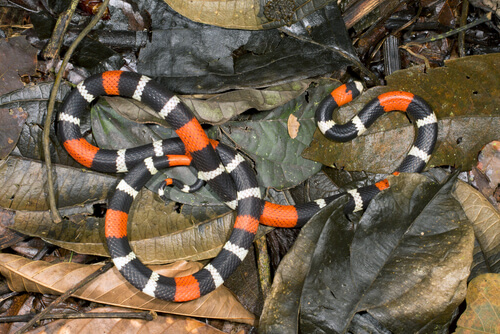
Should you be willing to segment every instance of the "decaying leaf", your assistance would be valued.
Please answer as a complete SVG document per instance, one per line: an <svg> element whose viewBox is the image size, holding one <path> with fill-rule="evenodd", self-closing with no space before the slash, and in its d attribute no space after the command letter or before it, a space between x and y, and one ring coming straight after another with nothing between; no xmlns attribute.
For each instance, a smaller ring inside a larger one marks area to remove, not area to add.
<svg viewBox="0 0 500 334"><path fill-rule="evenodd" d="M466 297L467 309L460 317L457 323L457 328L455 333L460 334L469 334L500 333L500 274L483 274L473 279L469 284Z"/></svg>
<svg viewBox="0 0 500 334"><path fill-rule="evenodd" d="M478 158L478 167L488 178L492 184L492 186L497 187L500 183L500 141L496 140L489 143L482 149L480 154Z"/></svg>
<svg viewBox="0 0 500 334"><path fill-rule="evenodd" d="M244 309L231 292L222 286L215 291L196 300L183 303L166 302L149 296L139 291L127 282L121 275L115 267L102 275L75 293L75 297L110 305L190 316L223 319L251 324L255 323L255 316ZM51 264L44 261L32 261L23 257L9 254L0 254L0 272L7 280L10 289L14 291L26 291L53 294L61 294L101 267L101 265L87 265L71 263L63 263ZM150 268L165 276L183 276L191 274L197 271L203 266L199 263L181 261L174 264L165 266L151 266Z"/></svg>
<svg viewBox="0 0 500 334"><path fill-rule="evenodd" d="M18 37L6 38L2 38L0 41L0 59L3 59L0 63L0 71L1 75L0 86L0 96L4 94L23 87L24 85L21 80L21 76L26 75L33 75L36 73L37 49L34 47L27 41L26 36L16 36ZM11 65L15 63L15 67Z"/></svg>

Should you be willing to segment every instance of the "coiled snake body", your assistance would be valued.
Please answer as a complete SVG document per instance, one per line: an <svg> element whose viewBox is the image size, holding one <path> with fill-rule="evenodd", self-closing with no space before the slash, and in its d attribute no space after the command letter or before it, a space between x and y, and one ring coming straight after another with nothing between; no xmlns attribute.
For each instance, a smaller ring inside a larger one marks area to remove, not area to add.
<svg viewBox="0 0 500 334"><path fill-rule="evenodd" d="M223 144L209 140L199 123L177 97L146 76L129 72L111 71L90 77L80 84L65 99L58 116L58 132L64 147L74 159L83 165L94 170L105 172L128 173L119 183L107 209L105 221L105 234L111 256L120 273L134 286L148 295L165 300L179 302L193 300L214 290L224 282L244 259L254 239L259 223L279 227L299 227L305 224L309 218L339 195L296 206L284 206L263 201L255 174L244 158L233 149ZM149 179L161 169L180 165L192 165L198 170L198 178L208 183L219 198L232 208L237 208L237 215L232 233L219 254L209 264L193 275L172 278L159 275L142 264L130 247L127 237L127 223L129 210L134 198ZM397 172L419 172L423 170L433 150L437 137L437 120L431 109L424 100L410 93L394 92L383 94L369 103L350 121L343 125L336 124L330 119L334 109L350 101L361 92L361 84L352 82L339 87L323 100L316 113L317 126L326 136L334 140L347 141L359 135L385 112L396 110L405 111L413 118L418 129L416 140ZM150 106L173 127L179 138L160 141L136 148L117 150L103 150L92 145L81 137L80 119L88 104L101 95L117 95L133 98ZM377 193L389 187L387 180L382 180L373 185L348 191L349 197L346 212L363 210Z"/></svg>

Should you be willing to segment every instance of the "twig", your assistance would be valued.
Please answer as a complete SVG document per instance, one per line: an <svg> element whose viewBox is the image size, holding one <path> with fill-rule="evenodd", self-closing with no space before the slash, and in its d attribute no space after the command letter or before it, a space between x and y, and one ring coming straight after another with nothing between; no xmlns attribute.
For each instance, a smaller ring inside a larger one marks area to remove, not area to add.
<svg viewBox="0 0 500 334"><path fill-rule="evenodd" d="M460 24L461 26L465 26L467 22L468 10L469 6L469 2L468 0L464 0L462 3L462 10L460 20ZM459 33L458 40L458 49L460 57L465 57L465 47L464 49L465 43L465 31L464 33L463 31Z"/></svg>
<svg viewBox="0 0 500 334"><path fill-rule="evenodd" d="M63 39L64 35L68 28L77 6L78 6L79 1L72 0L67 10L59 16L55 26L50 40L45 47L43 53L43 58L48 59L52 59L56 60L58 57L60 49Z"/></svg>
<svg viewBox="0 0 500 334"><path fill-rule="evenodd" d="M423 60L427 69L430 69L430 63L428 59L424 56L416 53L411 50L409 47L413 45L409 43L398 47L402 49L403 49L409 53L413 56L422 60Z"/></svg>
<svg viewBox="0 0 500 334"><path fill-rule="evenodd" d="M54 111L55 101L65 68L71 56L79 43L99 21L108 6L109 0L104 0L100 8L87 27L84 28L80 34L71 45L67 51L55 80L48 103L47 113L44 125L43 136L43 146L47 171L48 193L50 208L54 222L58 223L62 221L62 219L58 211L55 198L54 185L52 174L52 166L50 156L49 137L49 133L53 111Z"/></svg>
<svg viewBox="0 0 500 334"><path fill-rule="evenodd" d="M92 312L85 313L81 312L67 313L60 313L48 314L42 317L40 320L51 319L73 319L96 318L112 318L135 319L151 321L155 319L152 313L148 311L144 311L142 312L113 312L91 313ZM33 319L37 314L26 314L24 315L8 316L0 317L0 323L27 322Z"/></svg>
<svg viewBox="0 0 500 334"><path fill-rule="evenodd" d="M267 248L266 234L260 238L256 239L255 242L257 252L258 264L259 279L262 293L265 298L270 290L271 286L271 278L270 267L269 254Z"/></svg>
<svg viewBox="0 0 500 334"><path fill-rule="evenodd" d="M479 19L466 25L460 27L434 37L425 38L417 39L408 43L407 44L407 45L411 43L413 44L417 43L421 44L422 43L433 42L453 35L466 30L483 23L490 21L492 17L492 13L491 12L486 14L486 15Z"/></svg>
<svg viewBox="0 0 500 334"><path fill-rule="evenodd" d="M21 334L25 332L42 319L55 307L65 300L78 290L93 280L113 267L113 262L109 260L104 265L93 273L88 276L72 288L68 290L63 294L57 298L46 308L42 311L36 315L24 326L14 334Z"/></svg>
<svg viewBox="0 0 500 334"><path fill-rule="evenodd" d="M349 29L364 18L367 15L371 13L378 7L385 2L388 2L385 0L366 0L360 1L350 2L347 9L345 11L342 16L347 29Z"/></svg>

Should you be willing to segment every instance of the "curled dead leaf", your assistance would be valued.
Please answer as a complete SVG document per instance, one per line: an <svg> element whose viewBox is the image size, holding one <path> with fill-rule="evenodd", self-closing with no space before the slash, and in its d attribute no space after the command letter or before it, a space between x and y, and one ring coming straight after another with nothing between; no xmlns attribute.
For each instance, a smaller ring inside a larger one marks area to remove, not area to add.
<svg viewBox="0 0 500 334"><path fill-rule="evenodd" d="M184 303L168 302L148 296L135 288L124 279L115 267L102 275L75 293L74 296L83 299L110 305L190 316L222 319L255 325L255 316L246 310L229 290L223 286L211 293L196 300ZM20 256L9 254L0 254L0 272L7 280L10 289L14 291L26 291L60 295L102 266L71 263L63 263L51 264L44 261L33 261ZM162 275L173 277L189 275L197 271L202 267L201 263L180 261L170 265L162 265L150 266L151 269Z"/></svg>

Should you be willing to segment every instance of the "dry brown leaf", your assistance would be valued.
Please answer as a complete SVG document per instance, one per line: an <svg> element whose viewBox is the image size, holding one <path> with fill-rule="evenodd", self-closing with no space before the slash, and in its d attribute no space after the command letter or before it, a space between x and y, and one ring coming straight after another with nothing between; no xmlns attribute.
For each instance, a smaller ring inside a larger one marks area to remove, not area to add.
<svg viewBox="0 0 500 334"><path fill-rule="evenodd" d="M213 327L194 319L172 316L158 316L152 321L132 319L108 318L97 318L93 319L89 318L81 319L58 320L39 327L29 332L30 334L79 333L135 334L140 333L169 334L186 334L190 333L203 334L219 334L223 332ZM92 310L88 313L120 312L129 312L129 310L116 307L103 307Z"/></svg>
<svg viewBox="0 0 500 334"><path fill-rule="evenodd" d="M196 300L183 303L168 302L151 297L139 291L124 279L115 267L76 292L74 296L83 299L111 305L191 316L207 318L216 318L255 325L255 316L244 308L230 291L222 286L215 291ZM7 280L10 289L14 291L26 291L60 295L102 266L100 265L87 265L72 263L63 263L51 264L44 261L33 261L20 256L9 254L0 254L0 272ZM191 274L197 271L202 267L201 263L180 261L170 265L162 265L150 266L151 269L165 276L183 276Z"/></svg>
<svg viewBox="0 0 500 334"><path fill-rule="evenodd" d="M478 158L478 167L484 174L488 176L492 184L496 185L500 184L500 141L496 140L489 143L483 148Z"/></svg>
<svg viewBox="0 0 500 334"><path fill-rule="evenodd" d="M288 119L287 123L288 133L292 139L296 138L299 130L300 124L297 120L297 117L292 114L291 114Z"/></svg>
<svg viewBox="0 0 500 334"><path fill-rule="evenodd" d="M500 307L500 274L490 274L479 275L471 281L468 288L466 298L467 308L458 320L456 334L473 334L500 333L500 315L498 311Z"/></svg>

